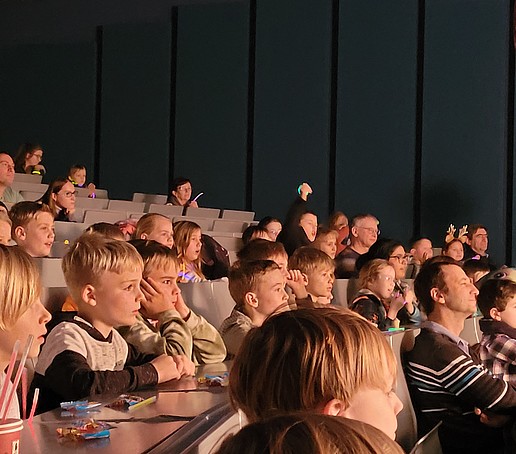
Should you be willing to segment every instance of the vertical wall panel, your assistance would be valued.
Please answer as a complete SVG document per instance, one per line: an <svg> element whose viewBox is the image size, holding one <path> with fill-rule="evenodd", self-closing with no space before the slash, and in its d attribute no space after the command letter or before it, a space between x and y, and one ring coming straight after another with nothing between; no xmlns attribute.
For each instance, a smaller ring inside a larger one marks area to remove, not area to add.
<svg viewBox="0 0 516 454"><path fill-rule="evenodd" d="M424 79L422 181L422 226L435 240L444 238L448 224L482 223L488 227L490 235L490 251L495 260L501 263L504 259L505 219L505 182L506 142L508 27L509 1L474 0L426 0L425 68Z"/></svg>
<svg viewBox="0 0 516 454"><path fill-rule="evenodd" d="M0 49L0 150L14 154L20 143L27 141L41 143L45 151L43 163L47 169L46 181L60 175L66 175L70 165L76 162L82 163L88 167L89 175L93 179L94 134L95 114L95 47L93 42L80 43L28 45Z"/></svg>
<svg viewBox="0 0 516 454"><path fill-rule="evenodd" d="M176 109L176 129L174 163L174 176L185 176L192 180L194 195L202 190L205 194L199 201L200 206L212 206L239 209L245 209L247 118L249 8L246 2L224 4L184 6L178 8Z"/></svg>
<svg viewBox="0 0 516 454"><path fill-rule="evenodd" d="M308 181L315 191L310 201L312 207L324 220L328 213L330 103L332 18L331 13L333 3L329 0L265 0L257 2L256 33L256 64L254 146L253 204L258 216L271 215L283 218L290 204L296 195L296 187L303 181Z"/></svg>
<svg viewBox="0 0 516 454"><path fill-rule="evenodd" d="M386 2L382 0L342 0L340 4L339 54L336 169L336 208L350 215L369 212L374 214L380 219L383 235L406 241L412 236L415 139L417 26L417 1L399 0Z"/></svg>
<svg viewBox="0 0 516 454"><path fill-rule="evenodd" d="M133 192L167 193L168 189L169 132L170 118L170 57L171 27L170 23L156 23L152 24L132 24L103 26L103 38L100 163L100 185L109 189L110 198L131 198Z"/></svg>

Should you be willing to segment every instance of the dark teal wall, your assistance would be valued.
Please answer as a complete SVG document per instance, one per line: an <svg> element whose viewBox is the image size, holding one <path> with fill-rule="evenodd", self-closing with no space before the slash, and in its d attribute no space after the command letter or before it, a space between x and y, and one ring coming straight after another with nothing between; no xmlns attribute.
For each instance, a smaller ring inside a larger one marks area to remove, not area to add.
<svg viewBox="0 0 516 454"><path fill-rule="evenodd" d="M491 232L491 251L497 261L513 257L512 224L516 206L509 190L513 185L512 150L514 127L513 99L514 71L510 63L510 0L390 0L282 0L181 2L151 0L148 7L134 1L124 7L117 1L76 2L80 9L64 8L62 0L53 0L38 8L38 19L18 33L30 3L5 2L0 7L0 148L12 151L25 139L42 142L50 178L64 172L75 161L83 161L101 184L115 197L130 198L134 191L165 192L173 176L184 175L193 179L194 192L205 191L200 205L255 210L259 217L269 214L282 217L302 180L310 182L315 190L310 202L322 221L334 207L347 213L372 212L380 218L383 232L406 242L413 234L428 234L439 246L448 224L484 222Z"/></svg>

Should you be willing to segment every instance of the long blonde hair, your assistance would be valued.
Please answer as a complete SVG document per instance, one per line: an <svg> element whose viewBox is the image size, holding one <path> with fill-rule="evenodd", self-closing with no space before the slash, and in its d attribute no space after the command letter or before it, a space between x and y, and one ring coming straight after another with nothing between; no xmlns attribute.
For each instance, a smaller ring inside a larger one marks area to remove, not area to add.
<svg viewBox="0 0 516 454"><path fill-rule="evenodd" d="M195 232L198 231L202 233L201 227L197 224L191 221L179 221L173 224L174 236L174 244L180 264L183 265L191 264L193 267L195 272L201 279L205 278L201 269L202 262L201 255L193 262L187 261L185 256L192 237Z"/></svg>

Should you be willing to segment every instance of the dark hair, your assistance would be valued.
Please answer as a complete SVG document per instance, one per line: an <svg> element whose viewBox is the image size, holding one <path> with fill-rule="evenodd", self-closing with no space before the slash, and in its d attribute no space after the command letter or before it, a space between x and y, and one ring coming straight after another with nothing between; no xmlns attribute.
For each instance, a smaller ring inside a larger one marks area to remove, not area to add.
<svg viewBox="0 0 516 454"><path fill-rule="evenodd" d="M124 234L119 227L113 224L105 222L101 222L90 225L85 231L85 233L94 233L99 234L107 238L114 239L125 240Z"/></svg>
<svg viewBox="0 0 516 454"><path fill-rule="evenodd" d="M270 216L266 216L259 221L258 226L259 227L263 229L265 229L269 224L273 222L277 222L281 224L281 221L278 219Z"/></svg>
<svg viewBox="0 0 516 454"><path fill-rule="evenodd" d="M463 263L462 267L467 276L471 278L476 272L491 272L490 264L482 260L473 259L469 259Z"/></svg>
<svg viewBox="0 0 516 454"><path fill-rule="evenodd" d="M270 241L265 239L258 238L247 243L237 254L238 259L242 262L246 262L258 260L268 260L271 256L283 255L288 256L282 243Z"/></svg>
<svg viewBox="0 0 516 454"><path fill-rule="evenodd" d="M338 218L342 216L346 217L347 220L347 216L341 211L334 211L329 218L328 223L328 227L335 230L335 225ZM349 226L349 221L348 224Z"/></svg>
<svg viewBox="0 0 516 454"><path fill-rule="evenodd" d="M477 299L477 304L485 318L491 318L490 311L493 307L500 311L504 311L509 300L512 296L516 294L516 284L514 281L506 279L489 279L484 282L480 289Z"/></svg>
<svg viewBox="0 0 516 454"><path fill-rule="evenodd" d="M30 143L22 143L19 147L16 155L14 161L16 172L21 173L25 173L25 164L26 158L28 154L33 154L37 150L42 150L41 145L34 143Z"/></svg>
<svg viewBox="0 0 516 454"><path fill-rule="evenodd" d="M463 244L461 240L457 238L455 238L450 241L445 243L442 249L442 252L447 252L452 244L456 243L457 242L461 243L462 247L463 245Z"/></svg>
<svg viewBox="0 0 516 454"><path fill-rule="evenodd" d="M356 264L356 270L359 271L365 265L369 262L374 259L383 259L388 261L393 251L399 246L403 247L403 245L400 241L387 238L380 238L371 246L368 252L362 255L357 259Z"/></svg>
<svg viewBox="0 0 516 454"><path fill-rule="evenodd" d="M178 187L183 185L187 183L190 183L191 185L191 181L188 179L184 177L178 177L174 179L171 184L171 192L173 191L177 191Z"/></svg>
<svg viewBox="0 0 516 454"><path fill-rule="evenodd" d="M260 233L265 234L263 235L268 235L267 231L263 228L258 226L259 225L254 225L247 227L244 231L242 235L242 241L244 245L244 246L250 243L253 239L253 235Z"/></svg>
<svg viewBox="0 0 516 454"><path fill-rule="evenodd" d="M470 224L468 227L468 231L467 236L469 240L471 240L473 236L479 229L484 229L488 234L488 230L484 225L480 224Z"/></svg>
<svg viewBox="0 0 516 454"><path fill-rule="evenodd" d="M421 269L416 278L414 284L415 293L423 309L427 315L431 314L434 309L435 303L431 295L431 291L434 287L442 291L447 291L447 287L444 278L443 268L447 266L456 266L461 267L451 258L451 262L447 260L434 260L430 263L426 263Z"/></svg>
<svg viewBox="0 0 516 454"><path fill-rule="evenodd" d="M52 210L54 217L58 214L58 210L55 201L51 196L53 194L57 194L63 187L66 183L71 183L69 179L64 177L57 177L48 185L48 189L46 191L37 202L43 203L49 206Z"/></svg>
<svg viewBox="0 0 516 454"><path fill-rule="evenodd" d="M255 260L257 261L245 262L238 262L231 267L229 274L229 290L238 307L245 307L244 300L247 293L255 290L258 278L274 270L279 270L279 266L272 260Z"/></svg>

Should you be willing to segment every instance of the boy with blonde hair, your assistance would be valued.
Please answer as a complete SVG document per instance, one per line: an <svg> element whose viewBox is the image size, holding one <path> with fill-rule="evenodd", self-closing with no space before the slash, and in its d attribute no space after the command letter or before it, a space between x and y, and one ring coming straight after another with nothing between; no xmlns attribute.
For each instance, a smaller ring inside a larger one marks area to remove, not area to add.
<svg viewBox="0 0 516 454"><path fill-rule="evenodd" d="M224 320L219 330L225 343L229 355L235 355L248 332L254 327L261 326L270 315L276 312L289 309L288 304L288 296L285 290L285 277L277 264L270 260L258 260L249 262L238 262L231 268L229 276L229 290L232 297L235 301L236 305L229 317Z"/></svg>
<svg viewBox="0 0 516 454"><path fill-rule="evenodd" d="M24 201L13 205L10 211L10 216L12 223L12 237L19 247L33 257L45 257L49 255L55 238L54 227L54 217L52 211L47 205L36 202Z"/></svg>
<svg viewBox="0 0 516 454"><path fill-rule="evenodd" d="M135 323L143 296L140 288L143 266L141 258L132 245L121 241L112 240L93 234L80 236L64 257L62 266L66 282L72 297L78 307L77 313L71 313L55 326L49 334L38 361L31 389L40 388L39 413L58 407L60 402L76 400L87 396L105 393L115 394L129 392L142 387L153 385L193 373L193 364L183 356L171 357L164 354L160 356L143 354L127 343L114 328Z"/></svg>
<svg viewBox="0 0 516 454"><path fill-rule="evenodd" d="M307 283L306 290L311 298L313 304L307 304L311 307L329 304L332 298L332 291L335 278L334 274L335 270L335 266L334 262L329 255L322 251L313 247L302 247L297 249L289 259L289 268L300 270L306 277Z"/></svg>
<svg viewBox="0 0 516 454"><path fill-rule="evenodd" d="M205 364L223 362L226 356L226 349L223 341L217 330L202 317L193 312L185 303L177 283L179 264L176 253L168 247L155 241L139 240L134 240L130 243L135 247L141 256L144 264L143 279L141 283L141 287L145 297L142 301L142 308L135 324L131 326L124 327L119 330L127 341L146 353L177 355L182 354L193 360L197 364ZM155 326L148 319L158 321Z"/></svg>

